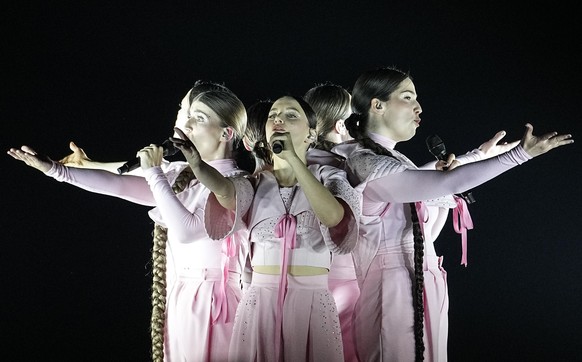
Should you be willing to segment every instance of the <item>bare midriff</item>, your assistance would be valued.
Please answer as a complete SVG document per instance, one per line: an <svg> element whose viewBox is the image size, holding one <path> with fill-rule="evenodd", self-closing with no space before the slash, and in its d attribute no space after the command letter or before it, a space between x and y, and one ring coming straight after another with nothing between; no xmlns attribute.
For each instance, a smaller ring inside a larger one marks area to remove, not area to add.
<svg viewBox="0 0 582 362"><path fill-rule="evenodd" d="M288 267L288 274L295 276L306 276L323 275L328 273L330 271L326 268L322 267L307 266L299 265L292 265ZM281 267L280 265L261 265L253 267L253 271L257 273L263 274L274 275L279 275Z"/></svg>

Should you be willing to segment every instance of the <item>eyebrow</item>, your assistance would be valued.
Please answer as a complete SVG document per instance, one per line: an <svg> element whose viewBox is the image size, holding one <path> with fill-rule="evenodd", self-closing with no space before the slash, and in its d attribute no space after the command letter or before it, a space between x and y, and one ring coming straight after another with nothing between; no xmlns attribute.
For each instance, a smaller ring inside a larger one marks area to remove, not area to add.
<svg viewBox="0 0 582 362"><path fill-rule="evenodd" d="M299 110L293 107L288 107L284 110L292 110L297 112L301 112ZM278 111L278 108L272 108L270 111L270 112L277 111Z"/></svg>
<svg viewBox="0 0 582 362"><path fill-rule="evenodd" d="M199 113L203 114L206 118L210 118L210 116L204 112L200 110L196 109L191 112L188 113L192 114Z"/></svg>

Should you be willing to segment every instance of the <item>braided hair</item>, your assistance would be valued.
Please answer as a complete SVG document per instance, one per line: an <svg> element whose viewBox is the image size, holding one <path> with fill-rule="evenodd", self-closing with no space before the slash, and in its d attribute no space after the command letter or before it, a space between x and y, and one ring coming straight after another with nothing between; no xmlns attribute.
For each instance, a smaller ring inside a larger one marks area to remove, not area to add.
<svg viewBox="0 0 582 362"><path fill-rule="evenodd" d="M357 79L352 92L352 115L346 119L345 124L351 136L363 147L369 149L379 155L393 157L389 150L372 140L367 133L369 118L368 114L371 104L371 99L376 98L386 102L401 82L410 77L410 75L393 67L385 67L365 72ZM424 302L423 298L424 282L423 271L424 241L415 202L409 203L414 239L414 278L412 292L413 297L414 319L415 353L415 361L423 361L425 348L423 339L424 317Z"/></svg>
<svg viewBox="0 0 582 362"><path fill-rule="evenodd" d="M152 261L152 294L151 299L152 303L151 324L152 357L152 361L157 362L162 362L164 357L163 351L166 303L166 260L167 228L156 223L154 227L153 236ZM186 167L179 175L172 186L172 190L177 194L183 191L194 178L194 175L190 167Z"/></svg>

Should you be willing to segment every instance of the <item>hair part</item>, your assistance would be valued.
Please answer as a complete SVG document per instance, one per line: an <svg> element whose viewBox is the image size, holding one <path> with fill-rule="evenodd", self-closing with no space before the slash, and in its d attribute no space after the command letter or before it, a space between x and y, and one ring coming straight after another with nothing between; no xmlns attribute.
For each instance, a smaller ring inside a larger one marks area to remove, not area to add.
<svg viewBox="0 0 582 362"><path fill-rule="evenodd" d="M203 92L212 91L224 91L222 92L232 93L232 91L223 84L218 83L210 81L201 80L197 80L192 87L190 91L189 100L189 104L192 104L194 98Z"/></svg>

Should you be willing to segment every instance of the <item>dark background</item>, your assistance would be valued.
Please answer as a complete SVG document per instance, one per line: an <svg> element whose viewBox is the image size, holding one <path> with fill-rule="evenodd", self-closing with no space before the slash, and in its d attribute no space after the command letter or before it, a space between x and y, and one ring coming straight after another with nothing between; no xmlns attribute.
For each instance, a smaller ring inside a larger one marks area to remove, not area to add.
<svg viewBox="0 0 582 362"><path fill-rule="evenodd" d="M142 146L169 137L180 100L197 78L225 83L247 106L258 99L275 98L287 92L302 94L316 83L330 81L350 89L360 72L378 66L395 65L412 73L424 112L416 138L397 147L419 165L431 160L423 139L438 132L451 152L462 153L478 146L503 128L509 141L521 138L525 122L532 122L536 135L555 130L580 138L580 29L574 9L561 2L528 3L439 1L415 2L330 2L277 4L269 2L143 2L131 6L118 2L57 1L19 2L2 8L0 135L3 150L26 144L57 159L69 153L68 142L74 139L93 159L107 161L131 159ZM151 223L145 207L60 184L6 155L0 159L2 173L0 279L0 354L5 361L33 361L51 357L61 361L145 361L149 359L150 273ZM580 276L582 255L579 231L581 156L579 142L541 156L473 190L478 202L470 207L475 227L469 234L469 267L460 266L460 239L449 221L435 246L444 255L450 289L449 361L571 361L579 357L582 291Z"/></svg>

